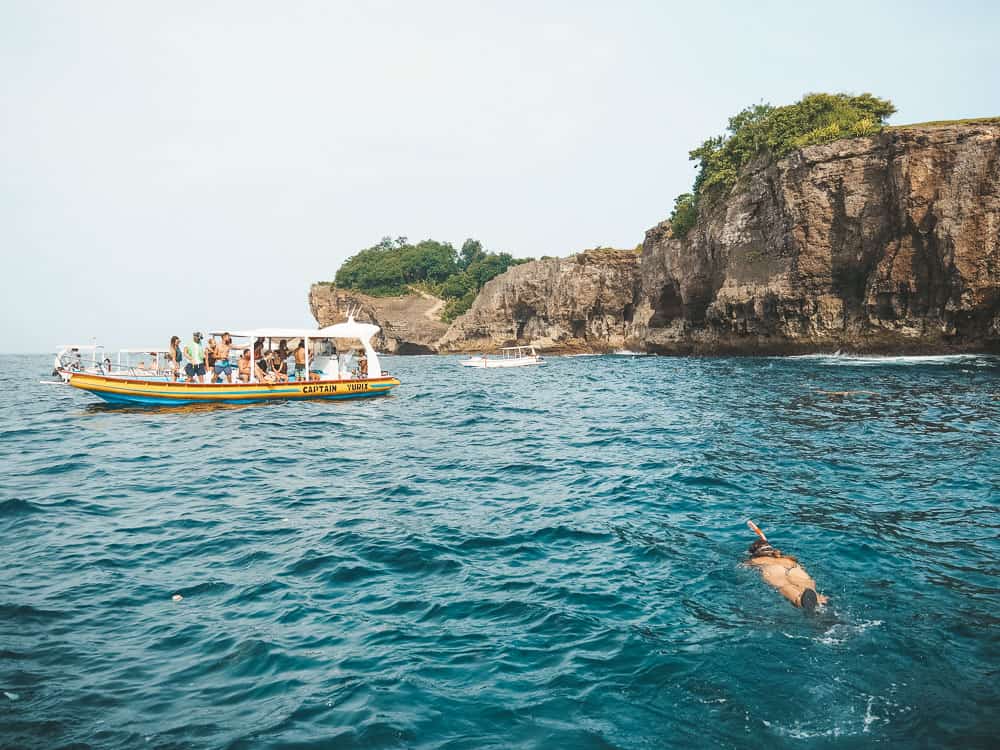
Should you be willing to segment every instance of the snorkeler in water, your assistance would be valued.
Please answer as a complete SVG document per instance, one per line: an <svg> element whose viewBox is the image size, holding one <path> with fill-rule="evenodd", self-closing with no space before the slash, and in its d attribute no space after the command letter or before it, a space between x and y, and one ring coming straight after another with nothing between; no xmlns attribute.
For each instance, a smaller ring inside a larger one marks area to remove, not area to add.
<svg viewBox="0 0 1000 750"><path fill-rule="evenodd" d="M815 582L799 564L796 558L784 554L769 543L765 535L753 522L748 520L747 524L759 537L748 549L750 557L747 564L760 570L764 580L795 606L811 612L828 601L827 597L817 593Z"/></svg>

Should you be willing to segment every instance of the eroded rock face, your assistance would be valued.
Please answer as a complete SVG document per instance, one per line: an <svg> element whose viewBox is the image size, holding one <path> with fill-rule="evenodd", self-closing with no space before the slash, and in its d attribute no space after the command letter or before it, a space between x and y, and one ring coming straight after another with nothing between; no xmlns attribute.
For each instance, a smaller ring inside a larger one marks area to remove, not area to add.
<svg viewBox="0 0 1000 750"><path fill-rule="evenodd" d="M893 129L873 138L847 140L804 149L777 163L751 166L739 191L703 211L698 224L683 241L669 238L665 224L649 230L644 244L641 270L643 303L637 312L632 335L652 351L775 353L824 350L938 352L1000 349L1000 125L973 125Z"/></svg>
<svg viewBox="0 0 1000 750"><path fill-rule="evenodd" d="M532 344L549 351L603 351L626 348L665 353L785 353L822 351L905 352L1000 351L1000 124L968 124L939 127L893 128L873 138L851 139L801 150L774 164L763 159L748 168L734 194L703 207L698 223L684 240L672 239L666 222L648 230L640 256L630 251L594 250L564 259L546 259L517 266L486 284L470 310L448 328L434 317L434 302L415 297L379 299L314 286L311 301L319 323L334 322L350 302L361 305L369 317L385 329L385 347L391 351L486 351L513 344Z"/></svg>
<svg viewBox="0 0 1000 750"><path fill-rule="evenodd" d="M640 293L638 272L639 256L633 251L601 249L583 252L568 258L551 258L516 266L486 284L467 313L456 320L438 344L439 351L493 350L506 345L529 343L546 350L573 351L609 350L634 345L629 334Z"/></svg>
<svg viewBox="0 0 1000 750"><path fill-rule="evenodd" d="M437 317L444 303L440 300L415 294L395 297L374 297L348 290L342 290L329 284L318 283L312 285L309 295L310 309L319 326L323 327L346 320L348 310L361 309L356 316L358 320L371 321L383 329L374 343L379 351L400 354L423 354L436 352L436 341L447 331L448 326Z"/></svg>

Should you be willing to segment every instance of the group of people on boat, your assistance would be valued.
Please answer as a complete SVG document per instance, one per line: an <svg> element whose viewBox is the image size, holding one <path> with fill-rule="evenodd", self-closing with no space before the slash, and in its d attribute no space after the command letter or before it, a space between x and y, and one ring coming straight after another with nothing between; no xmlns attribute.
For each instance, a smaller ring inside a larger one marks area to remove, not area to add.
<svg viewBox="0 0 1000 750"><path fill-rule="evenodd" d="M294 349L289 348L288 339L281 339L277 348L265 350L265 341L262 337L255 340L252 349L248 347L243 349L234 365L229 356L234 348L231 334L226 332L217 337L213 335L204 344L202 332L194 331L190 340L182 345L179 336L171 337L166 357L168 372L174 381L211 384L218 383L250 382L252 371L254 381L267 383L286 382L290 379L289 360L293 360L294 368L291 375L296 381L321 379L321 375L316 372L307 372L307 360L315 360L315 350L307 353L305 341L300 340ZM362 350L357 361L357 376L364 378L368 376L367 358Z"/></svg>

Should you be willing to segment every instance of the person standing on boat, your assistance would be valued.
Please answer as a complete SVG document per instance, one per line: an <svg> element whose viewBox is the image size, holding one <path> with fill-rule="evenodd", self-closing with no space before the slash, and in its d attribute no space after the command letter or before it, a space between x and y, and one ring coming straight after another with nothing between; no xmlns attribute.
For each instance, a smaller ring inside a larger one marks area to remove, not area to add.
<svg viewBox="0 0 1000 750"><path fill-rule="evenodd" d="M230 351L232 347L232 339L230 333L226 332L222 334L221 339L216 342L214 351L215 359L213 370L212 380L222 383L226 383L230 381L231 377L231 364L229 359Z"/></svg>
<svg viewBox="0 0 1000 750"><path fill-rule="evenodd" d="M198 383L203 382L206 372L204 347L201 342L203 337L200 332L193 332L191 341L184 345L184 355L188 362L185 367L185 372L190 382Z"/></svg>
<svg viewBox="0 0 1000 750"><path fill-rule="evenodd" d="M216 359L216 347L217 343L214 335L210 335L204 349L205 357L205 363L208 375L207 382L214 382L214 367Z"/></svg>
<svg viewBox="0 0 1000 750"><path fill-rule="evenodd" d="M177 381L180 375L180 363L182 359L182 352L180 346L180 338L175 335L171 337L166 357L169 369L171 373L173 381Z"/></svg>
<svg viewBox="0 0 1000 750"><path fill-rule="evenodd" d="M361 379L368 379L368 360L365 351L362 350L358 358L358 374Z"/></svg>
<svg viewBox="0 0 1000 750"><path fill-rule="evenodd" d="M295 368L294 372L296 381L298 381L306 379L305 371L306 359L305 341L301 339L294 353Z"/></svg>

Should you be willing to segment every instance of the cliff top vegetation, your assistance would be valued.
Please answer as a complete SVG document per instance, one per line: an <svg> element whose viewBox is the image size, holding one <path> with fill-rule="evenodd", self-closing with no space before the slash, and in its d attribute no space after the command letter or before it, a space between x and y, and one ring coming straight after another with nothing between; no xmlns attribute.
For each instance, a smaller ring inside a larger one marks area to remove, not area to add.
<svg viewBox="0 0 1000 750"><path fill-rule="evenodd" d="M374 296L389 296L404 295L416 288L447 300L441 317L448 322L467 310L484 284L510 267L525 262L530 259L516 259L508 253L487 252L477 240L467 238L459 251L451 244L428 239L412 245L405 237L384 237L379 243L348 258L336 272L334 283L340 287L353 289Z"/></svg>
<svg viewBox="0 0 1000 750"><path fill-rule="evenodd" d="M887 118L897 111L892 102L867 93L859 95L812 93L793 104L779 107L764 103L748 107L730 118L726 133L706 140L689 154L690 159L698 162L698 172L691 192L678 196L670 219L673 236L684 238L697 221L699 206L706 200L729 193L734 187L743 168L755 158L766 154L779 159L795 150L807 146L828 143L842 138L869 136L881 131Z"/></svg>
<svg viewBox="0 0 1000 750"><path fill-rule="evenodd" d="M1000 117L984 117L982 118L972 118L949 120L928 121L924 122L887 126L888 130L897 130L909 128L924 128L945 127L957 125L996 125L1000 126Z"/></svg>

